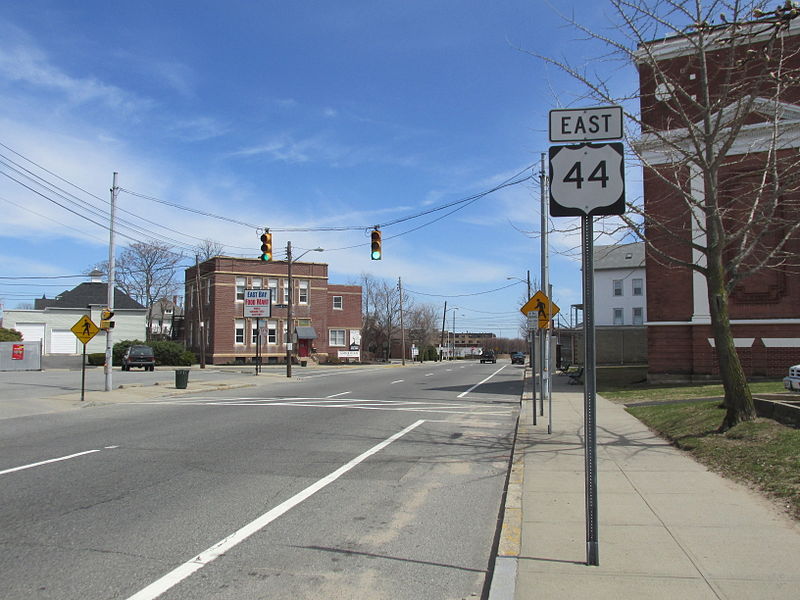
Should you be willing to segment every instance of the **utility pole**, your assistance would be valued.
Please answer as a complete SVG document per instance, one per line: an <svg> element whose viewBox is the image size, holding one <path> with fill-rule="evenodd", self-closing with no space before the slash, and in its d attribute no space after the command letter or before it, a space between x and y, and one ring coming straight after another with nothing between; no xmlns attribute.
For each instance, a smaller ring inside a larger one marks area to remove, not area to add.
<svg viewBox="0 0 800 600"><path fill-rule="evenodd" d="M287 313L287 323L286 332L287 340L285 340L286 348L286 374L287 378L291 378L292 374L291 364L293 343L292 334L293 304L292 259L291 246L291 242L287 241L287 265L288 293L287 304L288 308Z"/></svg>
<svg viewBox="0 0 800 600"><path fill-rule="evenodd" d="M545 153L540 154L540 174L541 224L541 280L542 290L545 294L549 294L548 228L548 210L546 199ZM548 326L540 331L541 367L540 375L541 389L541 410L540 415L544 416L544 405L545 399L550 397L550 322L553 316L548 313ZM550 296L550 306L554 300Z"/></svg>
<svg viewBox="0 0 800 600"><path fill-rule="evenodd" d="M401 361L403 366L405 366L405 356L406 352L405 335L404 323L403 306L403 298L401 278L398 276L398 283L400 306L400 317L401 339L401 347L402 357Z"/></svg>
<svg viewBox="0 0 800 600"><path fill-rule="evenodd" d="M446 321L447 305L447 301L445 301L444 306L443 318L441 338L440 342L441 354L440 359L444 361L444 340Z"/></svg>
<svg viewBox="0 0 800 600"><path fill-rule="evenodd" d="M200 340L200 368L204 369L206 365L205 361L206 357L205 340L205 326L203 316L202 304L201 281L199 269L199 256L196 254L196 268L195 277L197 292L198 322L198 328Z"/></svg>
<svg viewBox="0 0 800 600"><path fill-rule="evenodd" d="M452 322L453 326L452 339L452 359L455 360L456 335L455 330L455 323L456 311L458 307L454 307L453 309Z"/></svg>
<svg viewBox="0 0 800 600"><path fill-rule="evenodd" d="M107 292L107 307L109 311L114 312L115 278L115 223L116 201L118 190L118 173L114 171L112 180L110 216L110 225L109 230L110 234L109 245ZM105 363L104 370L105 380L104 391L108 392L112 390L113 352L113 338L112 333L113 329L110 326L106 331Z"/></svg>

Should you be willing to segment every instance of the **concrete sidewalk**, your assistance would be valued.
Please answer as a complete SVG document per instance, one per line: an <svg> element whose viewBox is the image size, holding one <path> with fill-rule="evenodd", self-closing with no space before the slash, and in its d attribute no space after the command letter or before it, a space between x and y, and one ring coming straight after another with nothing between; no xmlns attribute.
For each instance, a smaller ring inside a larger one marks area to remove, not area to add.
<svg viewBox="0 0 800 600"><path fill-rule="evenodd" d="M586 566L583 424L583 387L566 385L566 377L554 377L552 434L547 433L548 410L533 426L530 393L524 395L502 534L490 599L560 599L589 598L800 599L800 527L768 501L743 486L719 477L652 433L622 407L598 397L597 404L598 524L599 566Z"/></svg>

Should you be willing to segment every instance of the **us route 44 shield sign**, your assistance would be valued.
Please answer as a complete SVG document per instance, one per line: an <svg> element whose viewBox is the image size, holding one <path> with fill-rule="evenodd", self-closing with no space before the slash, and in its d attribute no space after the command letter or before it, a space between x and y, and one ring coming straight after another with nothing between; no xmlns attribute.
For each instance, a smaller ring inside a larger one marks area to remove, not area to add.
<svg viewBox="0 0 800 600"><path fill-rule="evenodd" d="M623 144L618 142L599 144L586 144L549 147L550 198L550 215L555 217L562 216L586 216L619 215L624 214L625 204Z"/></svg>

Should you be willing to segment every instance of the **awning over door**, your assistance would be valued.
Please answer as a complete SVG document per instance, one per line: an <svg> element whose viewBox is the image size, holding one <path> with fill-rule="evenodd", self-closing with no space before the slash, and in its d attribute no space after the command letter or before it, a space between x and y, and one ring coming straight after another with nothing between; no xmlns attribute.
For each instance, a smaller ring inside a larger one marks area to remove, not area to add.
<svg viewBox="0 0 800 600"><path fill-rule="evenodd" d="M314 328L310 326L298 326L296 328L297 340L314 340L317 336Z"/></svg>

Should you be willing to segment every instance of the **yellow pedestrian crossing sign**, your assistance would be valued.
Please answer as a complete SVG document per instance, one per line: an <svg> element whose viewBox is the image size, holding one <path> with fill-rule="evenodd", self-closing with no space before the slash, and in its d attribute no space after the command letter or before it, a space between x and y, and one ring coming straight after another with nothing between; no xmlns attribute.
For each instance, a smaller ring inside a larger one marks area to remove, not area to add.
<svg viewBox="0 0 800 600"><path fill-rule="evenodd" d="M520 309L523 314L530 317L534 313L538 314L538 328L543 329L548 328L553 317L560 312L560 308L553 302L552 302L541 290L538 291Z"/></svg>
<svg viewBox="0 0 800 600"><path fill-rule="evenodd" d="M75 336L84 344L88 343L99 331L99 329L95 323L87 316L83 316L71 329Z"/></svg>

